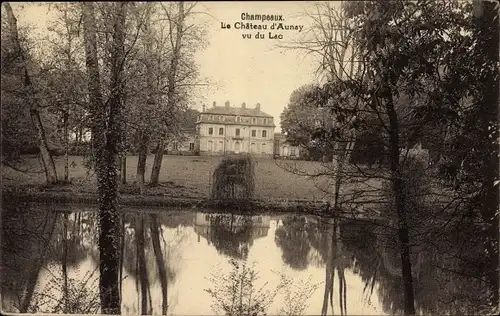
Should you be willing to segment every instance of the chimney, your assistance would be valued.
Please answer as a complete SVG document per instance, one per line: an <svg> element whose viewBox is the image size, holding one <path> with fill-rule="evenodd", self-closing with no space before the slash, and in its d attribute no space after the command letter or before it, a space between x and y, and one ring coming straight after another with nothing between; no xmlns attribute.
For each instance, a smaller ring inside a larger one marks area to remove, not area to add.
<svg viewBox="0 0 500 316"><path fill-rule="evenodd" d="M260 110L260 103L257 103L255 108L256 110Z"/></svg>
<svg viewBox="0 0 500 316"><path fill-rule="evenodd" d="M204 103L202 105L202 112L205 112L206 107Z"/></svg>
<svg viewBox="0 0 500 316"><path fill-rule="evenodd" d="M213 105L213 107L216 107L216 102L214 100Z"/></svg>
<svg viewBox="0 0 500 316"><path fill-rule="evenodd" d="M225 107L228 108L230 107L230 102L228 101L225 102Z"/></svg>
<svg viewBox="0 0 500 316"><path fill-rule="evenodd" d="M241 108L245 109L246 108L246 104L244 101L241 106Z"/></svg>

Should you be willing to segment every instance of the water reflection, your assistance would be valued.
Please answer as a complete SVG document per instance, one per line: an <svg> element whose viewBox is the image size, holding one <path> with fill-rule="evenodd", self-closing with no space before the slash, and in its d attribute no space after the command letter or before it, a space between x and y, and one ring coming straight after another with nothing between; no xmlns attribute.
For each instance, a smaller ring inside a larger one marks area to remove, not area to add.
<svg viewBox="0 0 500 316"><path fill-rule="evenodd" d="M197 213L195 216L194 229L198 237L198 242L200 242L200 236L207 240L208 244L213 244L219 253L223 254L236 259L247 259L249 248L252 246L255 239L267 236L270 225L270 216L244 216L232 214L211 214Z"/></svg>
<svg viewBox="0 0 500 316"><path fill-rule="evenodd" d="M121 264L122 313L134 315L143 314L211 314L215 312L211 306L229 297L212 296L209 290L218 288L211 275L216 275L220 280L241 274L234 274L234 267L239 266L238 273L254 271L260 278L250 278L253 289L262 289L262 293L272 293L272 300L266 300L266 309L260 309L250 303L240 308L270 314L371 314L400 313L402 309L402 285L396 240L387 228L359 222L334 220L302 215L278 216L247 216L224 214L142 210L136 211L123 211L122 221ZM49 206L19 204L4 206L2 217L2 259L1 263L2 309L9 312L98 313L98 251L96 247L96 213L87 211L59 213ZM421 313L466 313L483 303L480 295L473 295L484 290L484 283L474 276L480 275L477 266L455 258L461 247L449 241L435 239L440 242L434 247L414 245L414 265L416 305ZM457 240L466 242L472 260L477 250L474 242L464 240L473 230L458 232ZM467 270L468 275L455 273Z"/></svg>

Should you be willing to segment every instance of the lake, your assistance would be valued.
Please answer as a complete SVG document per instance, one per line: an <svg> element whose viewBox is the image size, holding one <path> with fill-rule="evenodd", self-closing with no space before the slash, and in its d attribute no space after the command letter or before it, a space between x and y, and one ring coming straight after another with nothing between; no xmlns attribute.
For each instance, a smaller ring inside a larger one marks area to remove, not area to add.
<svg viewBox="0 0 500 316"><path fill-rule="evenodd" d="M246 216L226 213L206 213L201 210L177 210L161 209L133 210L122 210L122 257L121 312L127 315L154 314L185 315L205 315L224 314L224 308L238 314L238 309L253 310L260 308L268 314L316 315L320 314L375 315L400 313L403 307L402 284L396 243L389 228L361 222L335 220L300 214ZM99 280L97 238L97 212L87 207L71 207L19 204L4 208L2 222L2 308L4 312L64 313L99 313ZM416 307L422 313L455 313L468 311L481 303L468 295L481 288L474 280L436 268L435 264L448 260L436 251L421 248L413 254ZM465 297L460 300L453 299L459 294ZM67 300L63 299L63 293L67 293Z"/></svg>

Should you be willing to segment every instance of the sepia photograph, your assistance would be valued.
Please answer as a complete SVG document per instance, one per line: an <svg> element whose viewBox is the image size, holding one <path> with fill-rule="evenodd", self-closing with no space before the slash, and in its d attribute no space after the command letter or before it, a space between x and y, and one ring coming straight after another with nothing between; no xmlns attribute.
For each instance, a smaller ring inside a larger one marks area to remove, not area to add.
<svg viewBox="0 0 500 316"><path fill-rule="evenodd" d="M389 0L339 1L142 1L1 2L1 106L0 309L2 315L223 315L227 316L378 315L499 315L499 305L499 216L500 2L496 0Z"/></svg>

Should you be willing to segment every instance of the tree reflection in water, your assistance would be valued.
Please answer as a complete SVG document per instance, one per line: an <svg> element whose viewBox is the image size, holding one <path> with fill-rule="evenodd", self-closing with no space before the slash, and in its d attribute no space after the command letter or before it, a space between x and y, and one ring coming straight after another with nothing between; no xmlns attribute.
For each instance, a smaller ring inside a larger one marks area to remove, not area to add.
<svg viewBox="0 0 500 316"><path fill-rule="evenodd" d="M93 273L93 266L78 274L79 265L97 262L95 212L57 213L52 206L33 206L17 202L12 205L2 205L2 255L1 284L5 310L14 311L86 313L95 309L97 271ZM372 294L377 295L386 313L401 313L403 309L401 270L396 240L390 228L359 221L324 219L312 216L295 215L283 218L281 226L277 227L274 237L284 263L295 270L306 270L312 265L324 268L323 304L317 307L317 312L330 313L334 302L342 302L342 308L335 306L335 312L350 313L346 308L349 298L346 290L349 277L343 277L343 271L349 270L360 277L364 284L364 293L368 302ZM430 222L421 214L412 225L412 245L413 274L415 278L415 304L418 312L429 314L459 314L482 313L486 304L487 284L483 272L488 263L484 254L484 247L476 233L479 229L474 213L444 225L442 221ZM172 215L162 213L128 212L124 218L122 265L124 275L137 281L136 291L145 290L145 312L158 314L174 310L170 289L181 267L179 259L190 229L184 229L185 225L192 225L193 215L188 212ZM211 228L194 225L195 232L200 234L216 248L219 253L234 259L245 260L255 238L268 235L269 223L259 223L260 217L247 217L228 214L211 214L206 221ZM161 301L150 302L151 291L161 291ZM143 262L147 277L141 276L139 261ZM43 284L37 284L43 277ZM151 288L158 284L158 289ZM50 295L42 295L51 291Z"/></svg>
<svg viewBox="0 0 500 316"><path fill-rule="evenodd" d="M100 304L95 304L98 292L91 290L99 287L94 282L96 276L92 273L79 273L79 265L86 256L86 252L91 251L92 236L96 234L91 223L93 219L92 214L79 212L71 213L59 213L50 206L40 207L34 207L30 204L3 200L2 211L2 254L1 268L2 292L3 296L14 297L14 309L23 313L27 312L36 313L44 312L57 313L96 313ZM39 288L38 279L43 272L48 278L44 287ZM68 273L69 268L73 268L75 276L71 278Z"/></svg>
<svg viewBox="0 0 500 316"><path fill-rule="evenodd" d="M186 222L180 217L181 222L178 222L179 219L165 214L157 214L153 213L148 215L139 212L127 214L126 218L126 222L131 224L124 229L124 272L135 279L141 315L154 314L166 315L170 304L169 301L168 290L169 284L176 279L178 267L176 261L181 256L180 251L187 236L182 224ZM161 311L153 310L153 305L151 295L151 282L154 280L159 280L161 289ZM173 228L177 227L172 240L166 240L162 226Z"/></svg>
<svg viewBox="0 0 500 316"><path fill-rule="evenodd" d="M275 236L275 242L282 250L282 258L284 262L294 269L299 270L305 270L308 266L308 256L311 246L307 237L307 233L305 229L306 225L306 220L304 217L294 216L283 218L283 225L277 228Z"/></svg>
<svg viewBox="0 0 500 316"><path fill-rule="evenodd" d="M282 224L277 228L275 238L276 245L281 248L283 261L293 269L299 270L303 270L307 269L312 258L316 259L315 265L325 266L325 275L323 303L321 309L321 315L327 315L329 304L333 312L334 304L334 287L335 271L337 271L337 276L339 284L338 296L339 296L340 311L341 315L347 314L347 288L344 274L345 264L340 235L340 224L338 220L332 219L324 219L322 220L296 215L286 217L282 220ZM309 254L315 251L319 256L313 257Z"/></svg>
<svg viewBox="0 0 500 316"><path fill-rule="evenodd" d="M310 263L325 267L325 284L322 314L328 314L328 305L333 308L335 270L337 272L339 309L341 314L348 314L347 305L346 280L344 274L346 268L360 276L365 285L363 292L369 305L371 296L376 290L385 312L399 314L403 312L402 280L398 246L395 233L389 227L358 221L343 221L313 217L301 217L296 215L283 218L281 226L277 228L275 241L282 251L283 261L293 269L306 269ZM482 245L474 236L477 229L471 220L469 225L465 224L468 219L463 219L459 226L454 225L438 230L427 223L426 227L414 225L413 233L415 242L412 246L412 254L416 307L418 312L428 314L450 313L455 314L468 314L486 310L487 281L481 278L481 269L488 265L482 258Z"/></svg>

